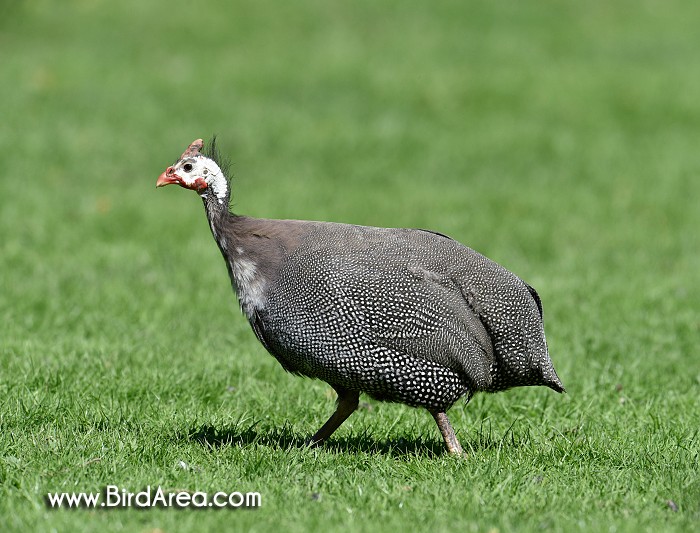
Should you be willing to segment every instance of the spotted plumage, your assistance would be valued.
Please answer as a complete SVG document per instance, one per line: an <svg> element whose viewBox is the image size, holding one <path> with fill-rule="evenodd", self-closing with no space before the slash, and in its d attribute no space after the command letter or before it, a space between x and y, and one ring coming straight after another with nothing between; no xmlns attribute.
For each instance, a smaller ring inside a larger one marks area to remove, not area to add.
<svg viewBox="0 0 700 533"><path fill-rule="evenodd" d="M541 302L535 290L506 269L473 250L441 234L423 230L378 228L336 223L256 219L229 213L230 186L213 153L201 155L202 141L198 139L157 181L158 186L174 183L197 191L202 196L212 233L222 253L241 306L259 340L287 371L327 382L338 392L338 408L326 424L310 439L313 444L325 440L356 408L360 392L375 398L428 409L435 418L450 452L462 452L445 413L456 401L479 391L496 392L517 386L544 385L563 393L564 389L549 358L543 327Z"/></svg>

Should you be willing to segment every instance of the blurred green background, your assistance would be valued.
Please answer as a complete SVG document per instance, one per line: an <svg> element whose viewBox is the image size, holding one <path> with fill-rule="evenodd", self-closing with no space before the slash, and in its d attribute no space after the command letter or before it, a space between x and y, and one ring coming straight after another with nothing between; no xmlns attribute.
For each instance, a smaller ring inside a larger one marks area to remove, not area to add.
<svg viewBox="0 0 700 533"><path fill-rule="evenodd" d="M680 0L503 2L499 1L242 1L182 2L3 0L0 4L0 143L5 153L0 171L0 424L0 519L11 529L90 528L95 524L117 530L233 525L254 529L291 528L372 529L376 524L484 531L495 529L689 530L699 517L698 450L700 299L700 149L700 3ZM561 398L533 388L482 398L453 410L461 440L476 443L472 461L458 466L439 454L438 433L420 411L370 402L374 411L342 426L337 449L314 452L284 446L313 431L333 407L324 384L288 377L254 340L237 307L197 196L175 188L155 191L155 179L195 138L215 135L234 166L233 211L258 217L316 219L382 226L423 227L446 233L508 267L537 288L544 304L550 351L569 394ZM48 511L41 498L48 490L97 490L110 481L134 488L166 478L175 486L213 490L238 483L263 492L265 508L255 513L110 513ZM499 451L479 445L478 420L488 420L504 439L510 428L530 445ZM202 426L227 431L233 443L214 452L186 437ZM546 495L520 485L535 464L554 473ZM199 458L202 475L184 479L171 468L184 453ZM239 413L257 423L254 442L240 442ZM384 497L369 501L355 492L364 475ZM414 487L411 500L400 488L417 477L432 497ZM402 456L390 444L399 440L418 443ZM300 464L294 488L283 486L294 464ZM319 503L308 494L333 494ZM551 444L554 457L537 455ZM513 462L499 470L503 454Z"/></svg>

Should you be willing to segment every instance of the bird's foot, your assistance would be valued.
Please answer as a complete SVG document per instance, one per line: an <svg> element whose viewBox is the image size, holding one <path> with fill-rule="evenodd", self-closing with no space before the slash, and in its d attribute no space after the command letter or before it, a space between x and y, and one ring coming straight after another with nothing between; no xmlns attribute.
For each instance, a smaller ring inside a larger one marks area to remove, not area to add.
<svg viewBox="0 0 700 533"><path fill-rule="evenodd" d="M319 440L315 435L311 437L306 438L304 442L304 446L310 448L315 448L320 447L323 442L323 440Z"/></svg>
<svg viewBox="0 0 700 533"><path fill-rule="evenodd" d="M467 457L467 455L462 448L459 442L455 439L453 443L447 442L447 446L449 454L456 457L465 458Z"/></svg>

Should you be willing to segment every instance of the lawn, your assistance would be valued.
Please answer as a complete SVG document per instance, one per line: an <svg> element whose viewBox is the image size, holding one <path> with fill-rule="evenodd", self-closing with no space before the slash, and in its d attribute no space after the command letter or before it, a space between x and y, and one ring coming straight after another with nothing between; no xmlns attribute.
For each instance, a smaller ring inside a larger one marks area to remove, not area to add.
<svg viewBox="0 0 700 533"><path fill-rule="evenodd" d="M413 1L295 2L250 1L194 3L24 0L0 4L0 145L4 150L0 207L0 529L4 531L420 531L695 531L700 521L700 231L700 31L700 3L677 0L562 2ZM258 343L240 311L197 195L174 187L155 190L155 179L193 139L214 134L234 165L234 212L263 217L329 220L380 226L423 227L446 233L506 266L536 287L543 300L550 352L568 393L560 396L545 388L522 388L457 404L449 414L468 458L447 456L437 429L427 412L362 398L361 408L318 450L301 446L334 409L334 395L328 385L287 375ZM110 484L136 493L148 485L166 490L260 492L262 505L257 510L49 509L44 501L48 492L99 492Z"/></svg>

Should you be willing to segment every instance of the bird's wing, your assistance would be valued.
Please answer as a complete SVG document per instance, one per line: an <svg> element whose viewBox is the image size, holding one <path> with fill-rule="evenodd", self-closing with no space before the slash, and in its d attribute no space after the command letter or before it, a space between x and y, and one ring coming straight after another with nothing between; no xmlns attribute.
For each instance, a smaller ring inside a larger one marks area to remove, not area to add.
<svg viewBox="0 0 700 533"><path fill-rule="evenodd" d="M491 381L491 368L494 362L494 348L490 337L479 316L475 295L464 289L448 276L417 267L383 269L376 266L370 270L364 270L363 276L343 283L338 296L353 306L353 312L345 315L345 320L353 320L368 339L378 345L445 366L466 377L475 389L487 388Z"/></svg>
<svg viewBox="0 0 700 533"><path fill-rule="evenodd" d="M543 310L541 300L536 290L531 286L525 282L523 282L533 298L537 306L539 312L540 318L543 318Z"/></svg>

